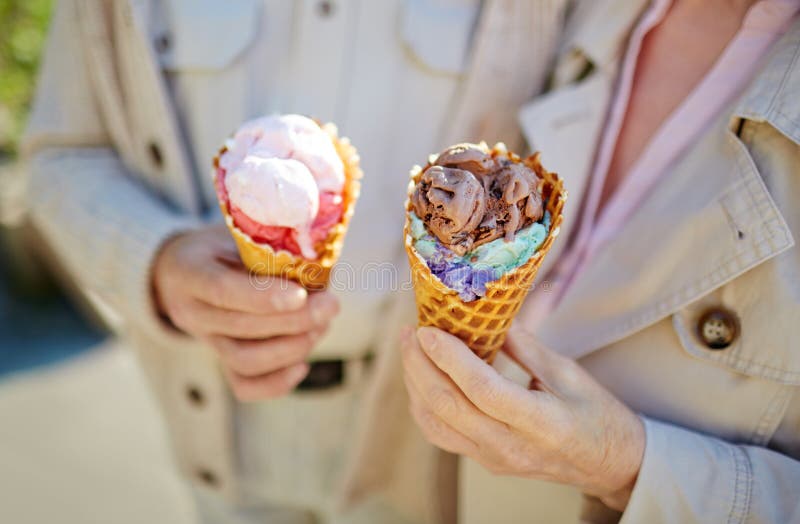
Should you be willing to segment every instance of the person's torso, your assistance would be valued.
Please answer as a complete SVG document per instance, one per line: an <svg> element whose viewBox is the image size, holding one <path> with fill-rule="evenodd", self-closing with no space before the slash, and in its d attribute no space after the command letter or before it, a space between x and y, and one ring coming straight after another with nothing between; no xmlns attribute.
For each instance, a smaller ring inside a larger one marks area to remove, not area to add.
<svg viewBox="0 0 800 524"><path fill-rule="evenodd" d="M800 228L800 213L796 205L800 192L800 105L795 94L800 88L800 69L791 61L800 47L800 24L796 21L788 34L775 47L744 94L722 112L701 138L690 145L638 206L621 230L596 252L555 308L539 325L537 335L549 346L580 361L596 379L638 413L735 442L770 447L798 459L800 455L800 357L795 339L800 335L800 251L793 240ZM522 124L531 145L543 151L543 162L564 177L571 197L567 205L577 206L586 187L594 152L614 87L615 67L596 63L594 72L579 82L566 84L522 108ZM567 239L580 211L572 207L560 233ZM465 474L483 480L461 478L472 486L491 481L474 467ZM540 281L533 294L547 293L550 286ZM518 482L520 504L525 497L525 481ZM544 275L555 260L545 262Z"/></svg>
<svg viewBox="0 0 800 524"><path fill-rule="evenodd" d="M217 215L216 198L209 173L211 159L226 138L244 121L264 114L299 113L335 123L358 149L365 175L360 199L330 286L342 301L342 311L314 355L352 356L366 352L377 330L383 302L406 278L400 239L403 216L403 203L409 169L443 146L440 138L467 63L470 39L479 11L479 1L468 0L452 2L394 0L379 2L356 0L286 2L282 0L253 0L219 3L172 0L151 14L152 32L197 173L206 207Z"/></svg>
<svg viewBox="0 0 800 524"><path fill-rule="evenodd" d="M800 32L796 24L754 89L750 91L698 141L630 218L623 231L605 246L547 321L539 336L556 349L578 358L605 385L635 409L649 415L737 441L772 445L798 457L797 386L800 382L800 357L793 344L800 325L800 255L791 234L800 230L800 213L797 209L800 121L796 95L800 74L792 59L800 45ZM256 0L220 3L175 0L164 6L165 14L151 13L150 33L161 69L165 72L207 206L215 204L206 165L224 138L247 118L274 111L296 111L335 122L361 151L366 175L364 189L342 258L359 270L380 271L380 262L401 260L400 229L408 168L445 144L437 142L465 73L477 3L457 2L444 18L435 1L349 2L263 2ZM562 234L541 270L555 262L576 216L614 82L613 52L626 33L617 8L609 18L592 16L592 2L581 2L574 16L601 22L568 33L554 77L559 88L521 108L520 119L531 147L542 151L544 164L564 177L570 193ZM379 304L387 289L369 290L361 272L350 275L353 301L338 330L322 351L340 355L360 351L379 327ZM733 342L724 349L711 349L698 331L704 311L733 312L740 328ZM594 62L581 61L580 48L593 41ZM645 1L613 1L632 12ZM448 38L425 38L444 24Z"/></svg>
<svg viewBox="0 0 800 524"><path fill-rule="evenodd" d="M800 163L800 129L791 117L800 113L800 105L790 93L798 89L800 72L789 59L800 45L800 22L795 21L791 30L762 61L755 78L670 165L638 204L619 231L598 248L573 280L557 306L541 324L538 333L545 343L581 361L606 385L639 412L735 441L775 446L800 453L800 397L800 354L791 340L800 333L800 256L793 237L800 228L800 217L795 204L800 193L800 180L797 176ZM604 115L616 75L613 67L589 76L579 87L571 86L530 104L527 129L530 141L569 141L595 125L590 117L572 122L573 130L549 127L548 122L560 120L548 112L574 112L576 93L599 108L584 114ZM552 159L568 178L587 180L591 154L582 160L573 153ZM715 335L726 338L724 345L713 339ZM549 117L536 120L535 113ZM564 143L554 151L567 150Z"/></svg>
<svg viewBox="0 0 800 524"><path fill-rule="evenodd" d="M800 358L789 343L799 313L792 278L797 256L791 230L800 226L790 203L800 192L790 175L797 157L796 130L776 121L784 111L798 111L790 99L766 108L764 98L788 95L782 80L761 73L758 87L725 111L641 203L622 231L598 252L542 328L540 336L553 347L582 360L623 399L644 413L734 439L747 435L753 443L767 444L783 419L800 369ZM347 272L340 284L346 312L322 351L341 355L365 347L379 323L381 299L405 276L390 264L401 259L398 239L407 169L443 145L438 142L465 70L479 4L469 2L397 1L376 6L372 2L296 3L253 1L228 6L214 17L212 8L194 9L191 2L171 1L161 27L153 25L153 37L170 36L160 55L199 174L205 174L203 163L240 122L262 113L296 111L336 122L360 149L366 174L363 193L340 266ZM563 175L572 195L562 235L568 239L586 183L594 149L613 88L616 63L611 59L577 82L569 82L520 109L520 118L531 148L542 150L545 165ZM701 317L708 311L730 312L741 327L734 342L723 350L711 349L699 334ZM238 29L238 36L224 46L203 45L203 34ZM723 397L733 406L752 406L752 410L722 409L703 400ZM679 376L683 392L698 398L690 407L681 395L669 394ZM585 45L597 28L585 24L574 40ZM782 44L783 54L791 53L798 33L797 26ZM562 237L543 267L543 275L564 244ZM208 178L202 180L206 201L215 202ZM450 36L445 40L426 38L435 28ZM633 14L643 2L628 2L627 9ZM568 39L561 51L573 61ZM599 49L615 37L611 29ZM441 46L442 41L455 42L453 49ZM783 57L770 58L780 69ZM637 354L622 356L622 347Z"/></svg>

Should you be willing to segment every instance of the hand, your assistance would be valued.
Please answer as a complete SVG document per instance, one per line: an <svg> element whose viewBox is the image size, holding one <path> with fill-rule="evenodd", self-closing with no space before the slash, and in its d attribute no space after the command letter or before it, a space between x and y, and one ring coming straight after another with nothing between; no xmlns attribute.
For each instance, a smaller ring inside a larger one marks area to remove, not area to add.
<svg viewBox="0 0 800 524"><path fill-rule="evenodd" d="M211 345L219 355L227 378L237 399L248 401L277 397L287 394L307 375L309 367L305 361L314 344L327 329L329 322L339 311L337 299L327 292L309 294L298 284L284 279L259 277L258 286L253 286L248 272L241 262L232 239L223 225L183 234L168 241L159 252L153 265L152 280L155 300L158 308L177 328Z"/></svg>
<svg viewBox="0 0 800 524"><path fill-rule="evenodd" d="M640 468L644 449L645 435L642 421L598 383L576 363L541 346L532 337L514 329L504 350L532 376L531 389L526 389L498 374L492 367L481 360L459 339L436 328L424 327L417 330L416 337L410 328L401 335L405 383L410 397L410 411L429 442L447 451L471 457L495 474L534 478L569 484L599 498L608 506L621 511L625 508Z"/></svg>

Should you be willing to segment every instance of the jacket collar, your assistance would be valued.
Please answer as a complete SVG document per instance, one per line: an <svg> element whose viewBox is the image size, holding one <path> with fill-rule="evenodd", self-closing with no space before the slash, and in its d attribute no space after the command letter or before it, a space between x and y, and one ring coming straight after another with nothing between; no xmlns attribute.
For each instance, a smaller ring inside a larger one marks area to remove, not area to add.
<svg viewBox="0 0 800 524"><path fill-rule="evenodd" d="M562 54L578 54L584 57L598 69L612 67L621 57L630 32L647 7L651 4L651 0L612 0L605 2L599 2L595 0L584 0L575 6L561 49Z"/></svg>
<svg viewBox="0 0 800 524"><path fill-rule="evenodd" d="M768 123L794 142L800 144L800 80L800 16L786 33L778 43L776 43L763 68L741 97L733 112L734 120L745 119Z"/></svg>

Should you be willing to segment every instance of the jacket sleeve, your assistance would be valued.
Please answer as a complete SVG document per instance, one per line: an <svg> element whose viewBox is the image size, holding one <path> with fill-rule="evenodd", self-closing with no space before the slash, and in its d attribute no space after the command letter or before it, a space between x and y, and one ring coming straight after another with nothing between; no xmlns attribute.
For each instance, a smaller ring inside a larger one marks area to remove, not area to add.
<svg viewBox="0 0 800 524"><path fill-rule="evenodd" d="M160 322L151 303L149 270L155 253L168 237L198 225L199 219L173 212L170 207L135 179L123 165L109 137L88 76L85 52L81 45L73 0L62 0L57 4L44 57L33 108L22 147L26 159L28 179L28 210L33 223L42 234L60 263L89 295L100 299L126 321Z"/></svg>
<svg viewBox="0 0 800 524"><path fill-rule="evenodd" d="M800 522L800 501L797 490L800 485L800 462L779 453L760 447L733 444L661 422L645 419L647 442L640 474L627 507L622 517L621 523L657 522L672 523L702 523L709 522L740 523L775 523Z"/></svg>

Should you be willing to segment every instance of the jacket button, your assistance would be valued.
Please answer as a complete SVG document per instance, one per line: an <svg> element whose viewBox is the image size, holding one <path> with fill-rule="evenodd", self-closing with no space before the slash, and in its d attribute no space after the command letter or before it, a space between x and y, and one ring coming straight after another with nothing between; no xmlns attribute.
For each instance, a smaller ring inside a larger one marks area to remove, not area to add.
<svg viewBox="0 0 800 524"><path fill-rule="evenodd" d="M335 10L335 6L333 2L329 0L321 0L317 5L317 10L320 16L325 18L329 17L333 14Z"/></svg>
<svg viewBox="0 0 800 524"><path fill-rule="evenodd" d="M162 151L160 146L155 142L150 142L147 146L149 156L150 160L154 167L158 169L163 168L164 164L164 159Z"/></svg>
<svg viewBox="0 0 800 524"><path fill-rule="evenodd" d="M170 49L171 45L171 39L169 33L163 33L156 38L154 42L154 47L158 53L165 53Z"/></svg>
<svg viewBox="0 0 800 524"><path fill-rule="evenodd" d="M698 336L709 349L716 350L721 350L730 346L739 334L740 328L739 321L737 315L731 311L721 307L717 307L708 310L699 317L697 326Z"/></svg>
<svg viewBox="0 0 800 524"><path fill-rule="evenodd" d="M196 474L199 480L208 487L215 488L219 486L219 480L215 473L205 468L197 470Z"/></svg>
<svg viewBox="0 0 800 524"><path fill-rule="evenodd" d="M197 407L200 407L205 404L205 396L202 390L197 387L193 385L189 385L186 389L186 394L187 398L191 404Z"/></svg>

